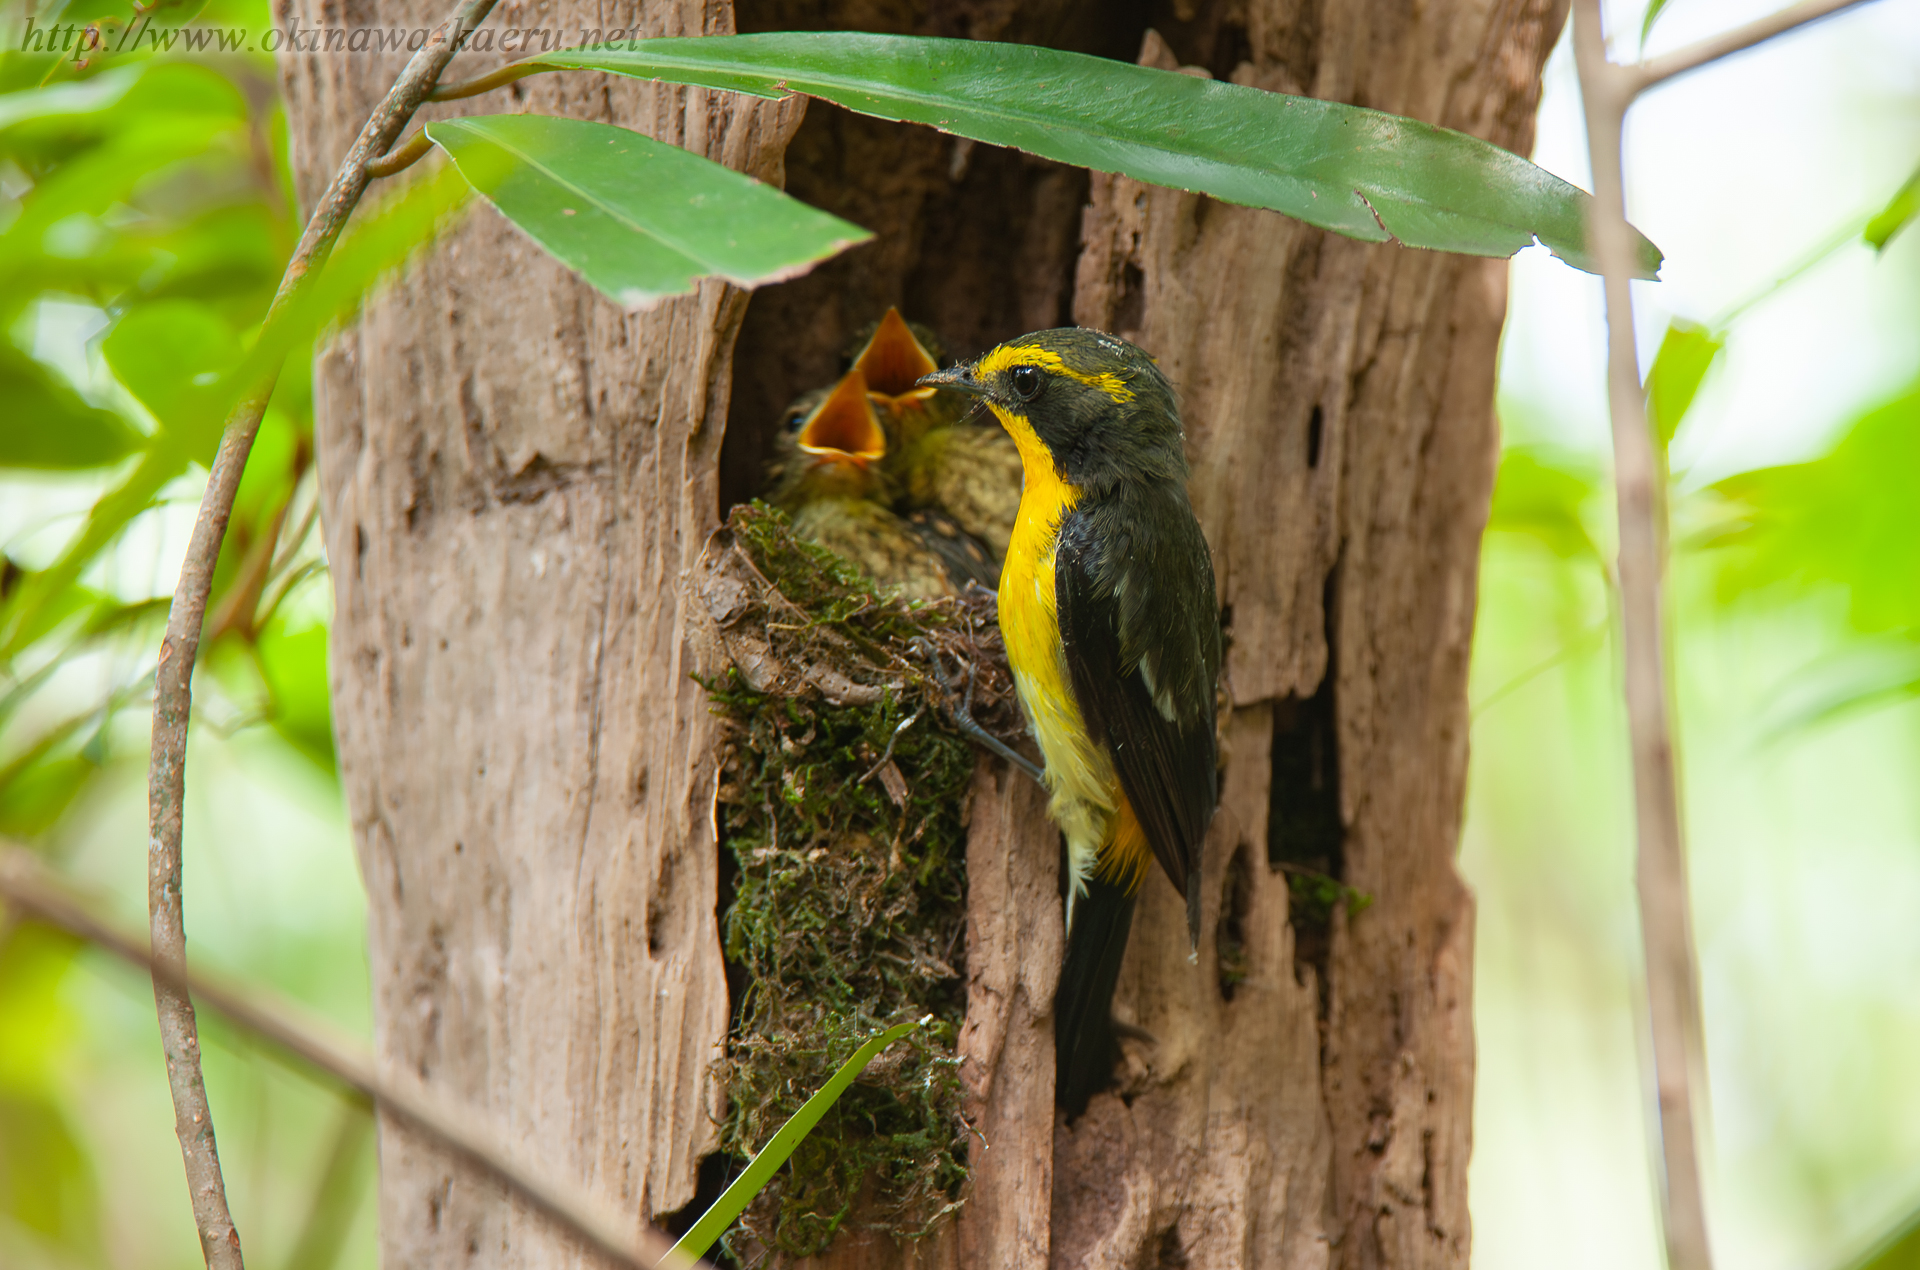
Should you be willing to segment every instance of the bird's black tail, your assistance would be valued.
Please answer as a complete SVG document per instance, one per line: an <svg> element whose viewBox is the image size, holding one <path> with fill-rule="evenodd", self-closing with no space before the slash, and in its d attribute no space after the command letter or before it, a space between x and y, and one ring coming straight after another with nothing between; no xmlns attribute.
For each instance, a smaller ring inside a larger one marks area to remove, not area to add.
<svg viewBox="0 0 1920 1270"><path fill-rule="evenodd" d="M1077 900L1055 1004L1056 1102L1071 1118L1083 1113L1092 1095L1109 1085L1120 1051L1111 1012L1111 1004L1137 898L1134 889L1097 875L1088 880L1086 895Z"/></svg>

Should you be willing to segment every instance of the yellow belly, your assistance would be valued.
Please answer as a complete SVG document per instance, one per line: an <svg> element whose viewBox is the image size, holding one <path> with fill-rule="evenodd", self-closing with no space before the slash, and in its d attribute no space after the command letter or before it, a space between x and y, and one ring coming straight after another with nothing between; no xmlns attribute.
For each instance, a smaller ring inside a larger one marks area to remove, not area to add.
<svg viewBox="0 0 1920 1270"><path fill-rule="evenodd" d="M1055 555L1060 520L1078 499L1081 490L1060 480L1048 453L1022 421L1003 419L1022 452L1024 484L1020 509L1003 568L998 595L1000 625L1017 690L1045 760L1045 778L1051 794L1050 812L1066 836L1073 881L1067 906L1070 923L1073 899L1083 893L1124 801L1108 752L1089 738L1072 693L1059 632L1055 578Z"/></svg>

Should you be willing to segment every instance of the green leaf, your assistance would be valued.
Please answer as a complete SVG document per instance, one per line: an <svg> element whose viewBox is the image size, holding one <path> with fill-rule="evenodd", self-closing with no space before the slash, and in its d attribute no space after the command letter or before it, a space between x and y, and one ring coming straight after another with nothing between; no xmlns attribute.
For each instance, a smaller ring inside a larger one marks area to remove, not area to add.
<svg viewBox="0 0 1920 1270"><path fill-rule="evenodd" d="M107 70L84 81L70 81L18 92L0 94L0 132L22 123L68 119L100 114L120 101L153 63L148 62ZM4 152L4 143L0 143L0 152Z"/></svg>
<svg viewBox="0 0 1920 1270"><path fill-rule="evenodd" d="M152 413L170 440L195 462L209 466L219 439L219 420L210 421L194 408L203 391L240 362L242 351L238 337L222 316L205 304L183 299L169 299L142 305L125 314L102 343L102 353L117 378Z"/></svg>
<svg viewBox="0 0 1920 1270"><path fill-rule="evenodd" d="M1590 196L1510 152L1462 133L1381 112L1033 46L861 33L777 33L741 36L655 39L543 54L522 66L590 69L775 98L803 92L876 117L913 122L1057 160L1277 211L1349 237L1486 256L1509 256L1537 239L1570 264L1593 271L1584 231ZM1641 276L1654 277L1662 257L1658 249L1637 234Z"/></svg>
<svg viewBox="0 0 1920 1270"><path fill-rule="evenodd" d="M677 1253L686 1259L682 1265L704 1255L766 1184L863 1070L883 1049L926 1022L922 1020L896 1025L862 1045L821 1090L812 1096L780 1129L737 1178L674 1246L668 1261Z"/></svg>
<svg viewBox="0 0 1920 1270"><path fill-rule="evenodd" d="M414 183L367 214L340 243L310 283L270 318L236 366L209 386L191 384L181 392L176 418L167 420L172 438L216 435L235 404L276 377L290 350L310 342L321 328L356 311L370 288L431 238L465 201L465 183L450 169ZM27 576L0 611L0 665L4 665L49 628L45 617L99 552L185 468L187 456L170 443L153 445L123 483L95 504L82 530L49 568Z"/></svg>
<svg viewBox="0 0 1920 1270"><path fill-rule="evenodd" d="M89 781L99 772L101 766L80 754L43 756L24 766L0 784L0 833L17 840L36 838L52 829Z"/></svg>
<svg viewBox="0 0 1920 1270"><path fill-rule="evenodd" d="M1920 470L1920 384L1901 397L1861 415L1828 455L1813 461L1741 473L1714 486L1744 526L1721 537L1720 590L1727 597L1779 587L1791 596L1826 587L1838 587L1847 594L1850 625L1867 636L1900 631L1920 636L1920 502L1912 497L1910 474Z"/></svg>
<svg viewBox="0 0 1920 1270"><path fill-rule="evenodd" d="M86 566L115 538L132 518L147 508L167 483L184 470L186 458L166 446L150 448L121 484L96 502L79 534L50 566L25 577L0 611L0 665L5 665L18 653L50 630L72 591L72 586Z"/></svg>
<svg viewBox="0 0 1920 1270"><path fill-rule="evenodd" d="M1863 233L1864 240L1878 251L1883 251L1893 237L1920 213L1920 169L1917 169L1885 208L1870 220Z"/></svg>
<svg viewBox="0 0 1920 1270"><path fill-rule="evenodd" d="M1644 16L1640 37L1640 41L1643 48L1657 19L1664 11L1669 0L1650 0Z"/></svg>
<svg viewBox="0 0 1920 1270"><path fill-rule="evenodd" d="M330 713L327 666L327 627L315 624L289 634L283 623L274 622L263 632L256 646L259 667L269 693L271 725L282 738L324 771L333 773L336 761Z"/></svg>
<svg viewBox="0 0 1920 1270"><path fill-rule="evenodd" d="M1504 532L1533 538L1562 559L1603 559L1587 528L1583 511L1600 489L1598 474L1583 468L1570 458L1539 447L1515 445L1502 452L1487 529L1489 533Z"/></svg>
<svg viewBox="0 0 1920 1270"><path fill-rule="evenodd" d="M0 467L51 470L81 470L109 465L125 457L141 444L142 438L114 412L89 405L53 370L0 338L0 400L6 403L4 422L0 422Z"/></svg>
<svg viewBox="0 0 1920 1270"><path fill-rule="evenodd" d="M131 280L148 299L182 298L221 303L223 313L240 325L257 319L273 293L287 260L287 245L274 210L261 201L241 205L217 207L164 233L140 238L133 245L146 249L141 269Z"/></svg>
<svg viewBox="0 0 1920 1270"><path fill-rule="evenodd" d="M228 545L233 545L235 527L246 526L249 536L268 532L291 498L302 443L298 424L284 413L270 406L264 414L235 496Z"/></svg>
<svg viewBox="0 0 1920 1270"><path fill-rule="evenodd" d="M713 274L747 287L794 276L872 234L700 156L625 129L590 121L529 115L501 115L436 121L427 125L428 136L446 150L467 180L522 231L612 299L632 309L692 290L696 279Z"/></svg>
<svg viewBox="0 0 1920 1270"><path fill-rule="evenodd" d="M131 126L187 116L206 116L244 122L249 114L246 102L234 81L210 67L185 62L146 61L107 70L84 81L60 83L24 92L0 95L0 153L44 153L50 143L72 147Z"/></svg>
<svg viewBox="0 0 1920 1270"><path fill-rule="evenodd" d="M9 325L33 294L32 281L55 286L75 267L73 254L77 249L89 255L112 242L114 235L99 232L98 218L129 199L135 187L155 173L206 152L222 134L235 132L240 124L216 117L193 117L136 125L58 167L32 188L22 202L20 215L0 237L0 326ZM90 226L85 236L73 233L74 226Z"/></svg>
<svg viewBox="0 0 1920 1270"><path fill-rule="evenodd" d="M1920 1207L1902 1216L1895 1227L1889 1231L1867 1251L1844 1263L1844 1270L1916 1270L1920 1265Z"/></svg>
<svg viewBox="0 0 1920 1270"><path fill-rule="evenodd" d="M63 994L64 982L77 954L85 947L82 940L57 929L16 918L0 936L0 1017L8 1020L8 1027L0 1032L0 1090L28 1094L58 1090L80 1025L73 1006Z"/></svg>
<svg viewBox="0 0 1920 1270"><path fill-rule="evenodd" d="M1671 442L1693 401L1706 374L1725 346L1724 336L1703 326L1676 318L1671 320L1646 380L1645 391L1649 418L1663 444Z"/></svg>
<svg viewBox="0 0 1920 1270"><path fill-rule="evenodd" d="M60 1077L71 1067L80 1021L62 989L82 942L66 933L32 922L18 922L0 936L0 1028L0 1227L25 1227L67 1254L60 1264L101 1264L98 1197L91 1163L61 1108Z"/></svg>

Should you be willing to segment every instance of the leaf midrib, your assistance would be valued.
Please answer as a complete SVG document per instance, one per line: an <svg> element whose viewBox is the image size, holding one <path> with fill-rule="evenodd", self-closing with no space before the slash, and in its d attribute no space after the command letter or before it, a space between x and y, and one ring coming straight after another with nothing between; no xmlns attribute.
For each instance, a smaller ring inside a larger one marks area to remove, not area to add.
<svg viewBox="0 0 1920 1270"><path fill-rule="evenodd" d="M1465 211L1404 186L1375 182L1348 188L1346 184L1288 170L1257 154L1254 163L1233 160L1210 136L1203 122L1193 133L1208 144L1207 154L1199 155L1148 135L1118 131L1082 115L1075 127L1090 137L1149 150L1166 159L1204 162L1235 174L1252 170L1346 196L1369 188L1449 214L1535 234L1529 224L1506 219L1492 219L1479 211ZM716 66L711 62L646 52L649 65L667 69L736 75L789 86L788 93L766 92L768 100L793 95L824 96L792 85L800 79L845 93L900 100L927 108L932 113L953 112L952 100L935 97L922 90L890 85L875 87L871 80L857 80L837 72L806 71L799 74L780 74L738 66ZM1272 101L1317 108L1329 114L1345 114L1384 121L1397 132L1428 128L1437 136L1475 140L1467 134L1367 108L1260 89L1221 80L1194 81L1267 108ZM1054 133L1067 131L1060 122L1040 114L981 102L970 96L963 109L985 118ZM613 46L599 46L609 53L634 52ZM1064 57L1086 57L1061 50L1047 50ZM1153 69L1113 63L1126 70ZM1577 195L1578 188L1562 181ZM963 44L970 42L942 40L946 43ZM537 58L545 66L553 63Z"/></svg>

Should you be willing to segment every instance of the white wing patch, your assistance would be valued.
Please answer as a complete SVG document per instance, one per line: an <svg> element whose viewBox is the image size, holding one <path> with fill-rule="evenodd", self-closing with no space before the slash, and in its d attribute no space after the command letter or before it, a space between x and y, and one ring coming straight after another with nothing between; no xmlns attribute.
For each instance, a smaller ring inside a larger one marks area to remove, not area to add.
<svg viewBox="0 0 1920 1270"><path fill-rule="evenodd" d="M1158 713L1170 724L1175 721L1175 704L1170 691L1157 686L1153 665L1156 659L1151 653L1141 659L1138 672Z"/></svg>

